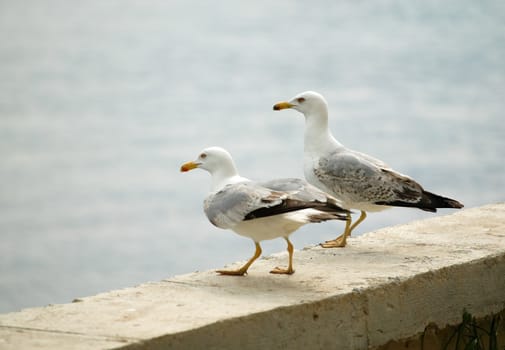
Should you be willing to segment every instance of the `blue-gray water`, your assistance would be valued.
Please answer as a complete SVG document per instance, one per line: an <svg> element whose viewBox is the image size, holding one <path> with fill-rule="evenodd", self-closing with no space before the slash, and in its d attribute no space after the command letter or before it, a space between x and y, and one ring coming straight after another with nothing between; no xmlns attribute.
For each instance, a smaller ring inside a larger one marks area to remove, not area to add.
<svg viewBox="0 0 505 350"><path fill-rule="evenodd" d="M206 146L221 145L232 152L242 175L256 179L293 176L302 177L303 117L294 111L273 112L272 105L306 89L322 92L329 101L332 132L342 143L380 158L422 183L426 189L461 200L468 207L505 200L505 6L503 1L416 1L256 1L252 2L222 1L30 1L1 1L0 12L0 313L51 303L69 302L74 298L196 270L219 268L228 263L248 258L253 252L252 241L212 227L202 213L201 202L210 185L208 174L202 171L180 174L179 164L192 159ZM429 213L408 209L395 209L369 216L357 233L433 216ZM292 236L297 248L335 237L342 229L342 222L307 226ZM263 243L265 254L285 249L282 239ZM338 274L337 260L327 271Z"/></svg>

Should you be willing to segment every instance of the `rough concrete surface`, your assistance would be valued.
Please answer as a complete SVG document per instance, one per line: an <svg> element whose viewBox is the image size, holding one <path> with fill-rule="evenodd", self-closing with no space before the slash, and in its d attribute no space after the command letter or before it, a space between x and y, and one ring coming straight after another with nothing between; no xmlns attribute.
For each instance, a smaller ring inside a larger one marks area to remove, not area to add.
<svg viewBox="0 0 505 350"><path fill-rule="evenodd" d="M367 349L385 344L391 340L408 338L423 331L429 323L440 327L459 323L464 307L477 318L505 310L505 203L460 211L454 214L383 229L350 239L347 247L342 249L326 249L315 247L295 252L296 273L290 276L268 274L270 268L285 263L286 252L258 260L244 277L217 276L213 271L193 273L139 286L83 298L74 303L27 309L14 313L0 315L0 349L110 349L117 348L140 349L258 349Z"/></svg>

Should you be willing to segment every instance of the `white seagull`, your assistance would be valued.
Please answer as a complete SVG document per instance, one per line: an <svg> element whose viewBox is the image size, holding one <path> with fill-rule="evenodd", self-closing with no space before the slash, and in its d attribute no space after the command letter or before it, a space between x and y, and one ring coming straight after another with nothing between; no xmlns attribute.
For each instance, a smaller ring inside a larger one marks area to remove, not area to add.
<svg viewBox="0 0 505 350"><path fill-rule="evenodd" d="M311 184L335 197L341 201L344 208L361 210L361 214L358 220L351 225L352 220L350 214L343 234L335 239L322 244L325 248L344 247L348 236L366 217L366 212L374 212L383 210L392 206L417 208L427 211L436 212L438 208L462 208L464 205L455 200L443 197L424 190L422 186L411 178L392 169L383 162L368 155L346 148L334 138L328 127L328 105L323 96L315 92L307 91L297 95L287 102L279 102L273 106L274 111L292 108L305 115L304 155L304 174L307 181Z"/></svg>
<svg viewBox="0 0 505 350"><path fill-rule="evenodd" d="M314 187L303 180L290 178L273 180L265 182L254 182L239 175L231 156L227 151L219 147L211 147L203 150L195 161L186 162L181 167L181 171L185 172L197 168L205 169L212 175L212 182L211 191L204 201L204 211L210 222L219 228L232 230L238 234L250 238L254 241L256 249L254 256L243 266L236 270L217 270L220 275L245 275L250 266L261 254L260 241L282 237L286 240L289 257L288 269L276 267L271 273L280 274L290 274L294 273L292 261L293 251L293 246L289 239L289 235L307 223L315 223L330 220L347 220L348 211L342 208L339 201Z"/></svg>

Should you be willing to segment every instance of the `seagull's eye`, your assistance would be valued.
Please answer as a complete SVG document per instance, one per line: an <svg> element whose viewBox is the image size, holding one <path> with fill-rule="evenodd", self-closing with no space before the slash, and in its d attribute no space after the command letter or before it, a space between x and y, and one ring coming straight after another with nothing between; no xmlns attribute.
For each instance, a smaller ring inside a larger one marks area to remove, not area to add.
<svg viewBox="0 0 505 350"><path fill-rule="evenodd" d="M205 159L207 156L207 154L203 153L202 154L201 153L199 157L202 159Z"/></svg>
<svg viewBox="0 0 505 350"><path fill-rule="evenodd" d="M303 103L305 100L306 99L302 97L298 97L300 98L297 98L298 103Z"/></svg>

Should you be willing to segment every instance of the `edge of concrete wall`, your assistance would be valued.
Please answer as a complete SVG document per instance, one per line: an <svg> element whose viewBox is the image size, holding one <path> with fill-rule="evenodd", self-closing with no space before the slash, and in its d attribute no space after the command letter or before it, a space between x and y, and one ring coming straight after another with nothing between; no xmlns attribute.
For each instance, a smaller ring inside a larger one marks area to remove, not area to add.
<svg viewBox="0 0 505 350"><path fill-rule="evenodd" d="M216 275L209 271L177 276L166 280L84 298L75 303L28 309L15 313L0 315L0 349L58 348L75 349L166 349L170 348L253 349L264 347L270 349L366 349L380 346L392 340L403 339L422 333L429 323L442 327L459 323L464 308L478 318L505 310L505 203L458 211L454 214L383 229L352 239L345 249L324 249L317 247L295 251L296 274L289 276L279 276L267 274L272 267L285 264L286 254L280 253L262 259L253 265L248 276L236 278Z"/></svg>

